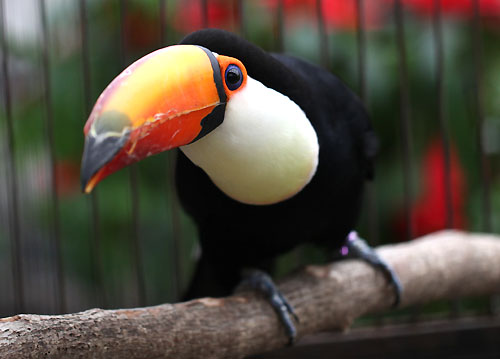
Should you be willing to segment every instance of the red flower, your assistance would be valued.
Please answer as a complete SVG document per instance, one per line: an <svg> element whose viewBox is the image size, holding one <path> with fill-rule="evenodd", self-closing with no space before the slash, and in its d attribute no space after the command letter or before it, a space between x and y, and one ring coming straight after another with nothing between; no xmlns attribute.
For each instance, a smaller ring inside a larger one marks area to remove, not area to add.
<svg viewBox="0 0 500 359"><path fill-rule="evenodd" d="M420 183L422 187L421 193L412 205L412 218L414 229L414 236L419 237L429 233L447 228L447 205L446 201L447 183L445 183L445 162L442 144L441 140L435 139L431 143L424 154L420 177L421 177ZM455 148L451 145L450 152L450 183L451 187L452 227L458 229L464 229L466 226L466 219L464 207L466 194L466 186L464 172L462 168ZM405 222L404 215L400 212L393 223L397 238L401 239L405 238L407 226Z"/></svg>
<svg viewBox="0 0 500 359"><path fill-rule="evenodd" d="M325 23L332 28L350 29L353 30L357 28L358 14L355 0L345 0L341 1L333 0L322 0L323 10L323 15L325 19ZM388 10L389 10L384 1L378 0L370 0L362 2L364 17L364 25L365 29L374 29L379 28L383 25L383 21Z"/></svg>
<svg viewBox="0 0 500 359"><path fill-rule="evenodd" d="M159 42L159 19L155 18L139 6L132 7L126 12L124 22L124 36L126 43L127 51L142 51L157 47Z"/></svg>
<svg viewBox="0 0 500 359"><path fill-rule="evenodd" d="M80 169L77 163L65 160L55 162L55 170L57 189L57 195L60 197L64 197L79 193L79 185Z"/></svg>
<svg viewBox="0 0 500 359"><path fill-rule="evenodd" d="M321 0L323 18L327 27L337 29L343 29L352 30L356 29L358 15L357 13L356 0ZM386 0L370 0L362 2L364 13L364 25L366 29L373 29L378 28L383 25L383 21L389 8ZM283 0L283 7L287 15L296 15L307 16L314 19L316 15L317 0ZM269 6L274 9L278 6L279 0L266 0L265 3Z"/></svg>
<svg viewBox="0 0 500 359"><path fill-rule="evenodd" d="M445 15L452 15L464 17L472 17L474 14L474 0L440 0L441 11ZM435 7L434 0L403 0L404 5L415 11L416 13L427 16L433 15ZM496 17L500 16L500 0L477 0L479 3L480 16L484 17Z"/></svg>
<svg viewBox="0 0 500 359"><path fill-rule="evenodd" d="M180 2L178 13L174 22L174 26L180 31L185 32L191 32L203 28L204 15L203 13L202 2L199 0L187 0ZM234 13L234 9L236 5L236 0L208 0L207 5L207 15L208 27L210 27L230 29L233 23Z"/></svg>

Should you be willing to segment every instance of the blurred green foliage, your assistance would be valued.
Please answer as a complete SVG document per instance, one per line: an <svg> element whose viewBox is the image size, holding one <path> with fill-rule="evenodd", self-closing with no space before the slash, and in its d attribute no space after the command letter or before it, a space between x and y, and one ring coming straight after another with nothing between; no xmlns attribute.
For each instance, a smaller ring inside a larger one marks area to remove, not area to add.
<svg viewBox="0 0 500 359"><path fill-rule="evenodd" d="M44 44L39 36L22 40L7 31L14 128L15 159L19 181L22 249L26 277L37 271L48 272L42 281L49 292L55 277L50 270L53 258L51 239L53 235L49 161L45 121L46 105L53 110L56 167L62 167L57 176L60 226L65 274L70 299L68 310L77 310L100 305L96 277L101 273L107 307L137 305L137 289L135 282L129 169L125 169L105 180L96 191L98 206L99 259L93 256L94 232L90 197L80 194L78 169L83 145L82 129L88 115L85 102L84 85L88 80L92 103L107 85L124 67L145 54L161 46L177 43L191 26L195 27L202 21L192 13L193 24L188 23L194 2L166 1L165 44L160 44L160 2L129 0L122 16L119 1L86 1L90 72L90 78L84 79L80 13L77 2L49 2L49 44ZM395 29L392 16L389 12L378 25L366 31L366 57L367 105L381 143L374 188L378 238L383 242L395 241L394 220L402 210L403 182L400 127L400 90ZM176 300L178 295L175 290L173 256L178 254L181 265L181 284L186 285L195 260L196 246L196 230L188 218L180 212L180 253L173 253L174 208L168 167L172 157L162 154L146 160L135 166L138 173L140 255L143 260L147 305ZM477 115L475 98L473 29L470 18L458 19L444 15L444 103L447 124L466 179L467 187L464 193L466 229L484 230L481 175L477 139ZM436 83L435 46L431 18L405 12L413 145L411 161L415 198L422 192L421 158L432 139L439 135ZM490 168L492 231L500 231L500 49L500 19L482 24L482 93ZM301 16L285 7L284 38L285 51L319 64L320 45L316 18L308 12ZM355 91L359 91L356 31L352 28L328 28L329 67ZM244 5L244 34L251 41L270 51L276 48L276 10L266 2L246 1ZM0 176L0 207L3 226L0 230L0 267L9 272L10 263L7 190L7 175L5 171ZM280 260L278 270L283 274L301 262L322 259L323 253L308 248L296 251ZM52 102L47 103L44 96L41 49L48 45ZM214 18L215 25L239 32L239 22L226 16ZM368 211L364 211L359 230L363 236L370 236ZM5 111L0 111L1 142L6 143ZM229 14L234 14L235 0L214 2L230 8ZM46 313L54 310L49 301L38 310ZM2 161L8 161L5 146L1 146ZM8 304L1 304L1 312L9 313ZM33 253L29 249L41 247L46 250Z"/></svg>

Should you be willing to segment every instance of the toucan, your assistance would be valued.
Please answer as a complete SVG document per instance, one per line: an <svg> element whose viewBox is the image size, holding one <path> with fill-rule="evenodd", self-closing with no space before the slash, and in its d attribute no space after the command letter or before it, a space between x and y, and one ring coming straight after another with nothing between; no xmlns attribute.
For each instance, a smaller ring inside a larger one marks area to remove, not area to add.
<svg viewBox="0 0 500 359"><path fill-rule="evenodd" d="M296 333L290 317L294 312L265 273L277 256L305 242L319 245L332 252L344 246L384 270L396 288L396 302L400 291L397 275L369 248L357 239L353 231L361 209L364 183L374 177L374 161L378 143L367 113L358 97L338 78L326 70L296 57L268 52L232 33L216 29L204 29L186 36L179 44L157 50L133 63L111 82L98 99L84 128L85 140L81 172L82 190L88 193L108 175L145 157L176 148L180 149L176 164L176 188L182 206L198 226L201 255L185 298L228 295L243 279L279 301L272 303L284 323L289 337L292 341Z"/></svg>

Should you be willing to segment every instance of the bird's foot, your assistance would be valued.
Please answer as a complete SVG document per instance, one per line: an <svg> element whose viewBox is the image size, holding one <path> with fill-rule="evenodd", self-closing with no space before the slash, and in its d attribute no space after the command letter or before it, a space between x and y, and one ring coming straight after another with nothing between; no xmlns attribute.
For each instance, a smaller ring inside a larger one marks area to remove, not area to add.
<svg viewBox="0 0 500 359"><path fill-rule="evenodd" d="M246 287L257 291L263 294L276 312L280 320L284 327L289 340L288 345L293 345L296 339L297 333L292 317L297 323L300 321L293 308L279 290L269 275L263 271L251 269L245 272L244 277L239 287L241 289Z"/></svg>
<svg viewBox="0 0 500 359"><path fill-rule="evenodd" d="M359 237L356 231L351 231L346 239L345 243L339 251L340 257L345 258L359 258L380 269L385 275L394 288L395 290L395 296L393 304L393 307L398 307L400 303L402 292L402 286L397 275L391 267L377 254L375 250L368 245L366 241Z"/></svg>

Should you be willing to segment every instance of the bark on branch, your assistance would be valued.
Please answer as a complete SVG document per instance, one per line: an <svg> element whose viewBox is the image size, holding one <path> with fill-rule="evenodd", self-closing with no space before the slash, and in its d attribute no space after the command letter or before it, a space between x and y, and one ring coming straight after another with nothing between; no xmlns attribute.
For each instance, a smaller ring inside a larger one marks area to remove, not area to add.
<svg viewBox="0 0 500 359"><path fill-rule="evenodd" d="M94 309L79 313L53 316L23 315L0 319L0 358L40 357L47 355L52 358L60 357L125 358L239 358L284 346L287 341L283 329L269 305L258 294L244 293L221 299L206 298L178 304L166 304L152 307L115 310ZM500 236L445 231L408 243L381 247L377 250L395 269L401 280L404 289L401 303L403 307L439 299L496 293L500 287ZM280 288L295 308L300 320L297 326L299 336L326 330L347 328L355 318L365 314L388 310L393 302L393 291L382 274L363 262L350 260L323 266L311 266L281 282Z"/></svg>

